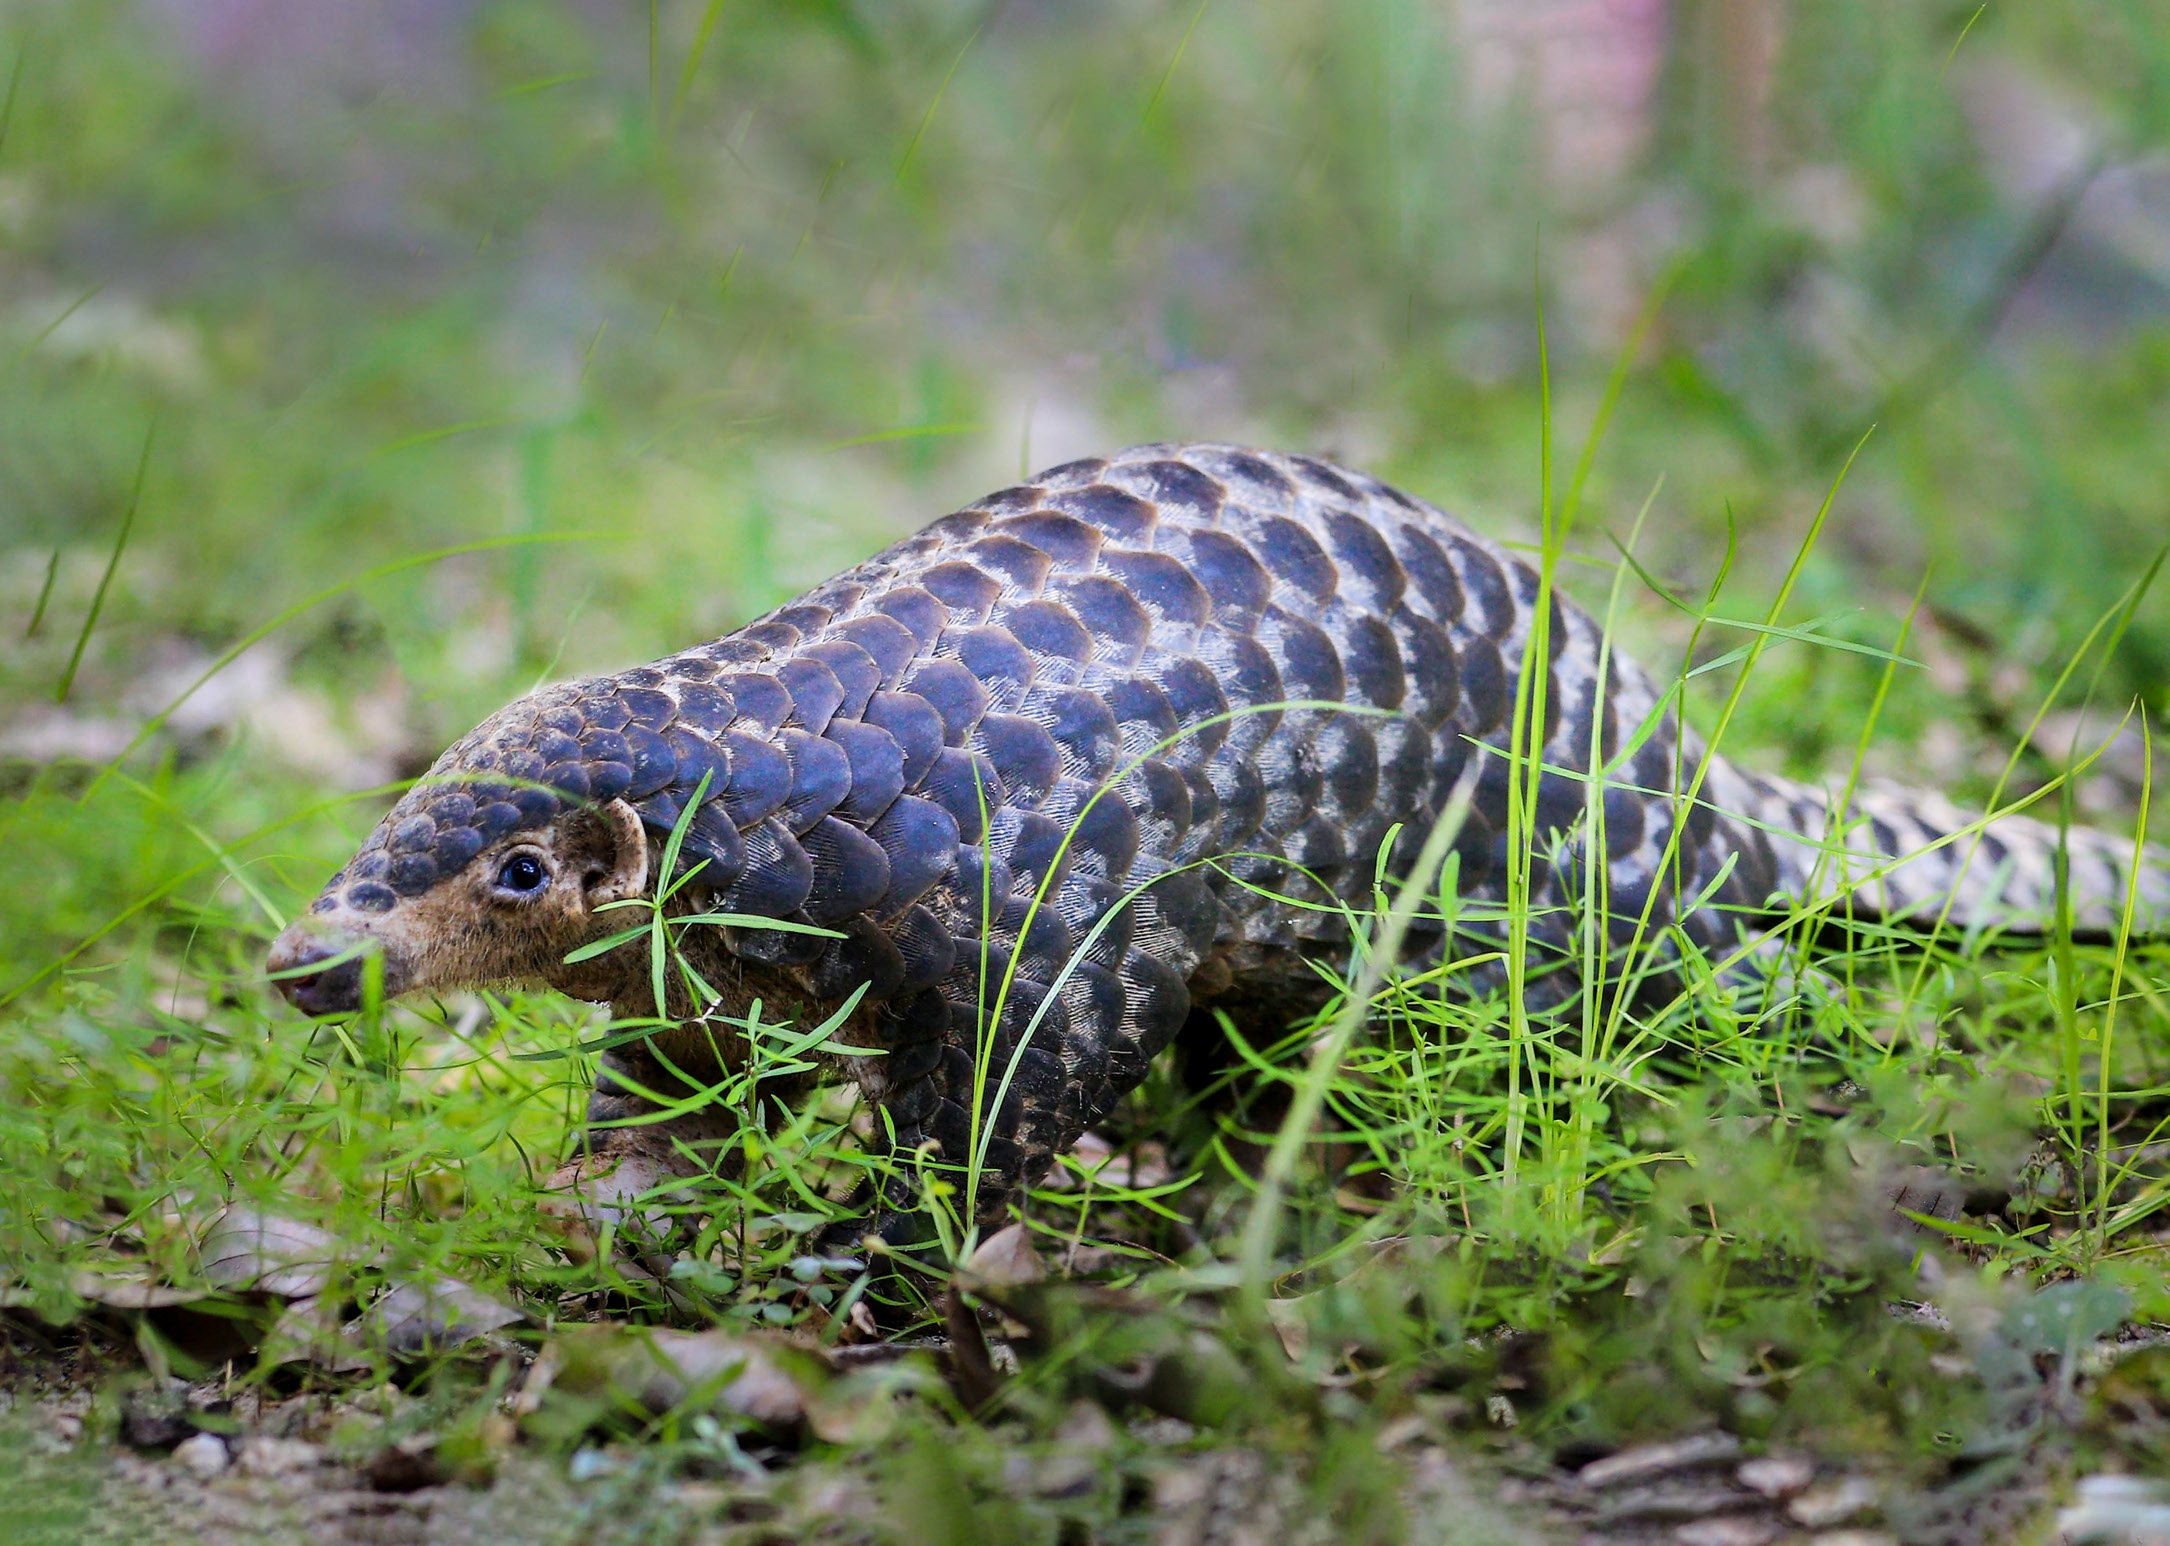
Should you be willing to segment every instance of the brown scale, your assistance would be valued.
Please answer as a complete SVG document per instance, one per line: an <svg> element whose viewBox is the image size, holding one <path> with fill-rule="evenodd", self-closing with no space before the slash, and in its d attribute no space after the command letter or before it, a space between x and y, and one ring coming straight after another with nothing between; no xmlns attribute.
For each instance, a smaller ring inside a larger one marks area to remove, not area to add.
<svg viewBox="0 0 2170 1546"><path fill-rule="evenodd" d="M1223 1002L1298 1004L1309 954L1346 955L1345 902L1368 907L1381 843L1401 826L1387 869L1400 874L1459 784L1475 792L1455 849L1465 898L1501 902L1509 850L1508 735L1540 584L1532 568L1420 500L1317 460L1227 447L1154 445L1057 468L938 522L755 623L654 665L544 690L503 710L454 746L392 812L273 954L291 998L317 1013L352 1009L361 989L354 963L305 970L360 942L382 948L392 991L535 977L633 1016L655 1012L637 946L567 969L562 956L627 917L592 909L616 888L646 894L669 830L685 823L683 864L701 867L682 904L834 929L843 938L716 928L689 947L730 1017L750 998L818 1015L867 986L846 1035L886 1054L847 1062L903 1149L929 1144L951 1165L964 1160L982 1042L991 1044L988 1093L1008 1079L979 1196L991 1214L1133 1087L1193 1012ZM1676 921L1704 948L1726 952L1815 877L1871 914L2039 925L2047 915L2054 835L2021 818L1999 822L1982 855L1956 843L1879 879L1871 867L1930 843L1967 819L1928 794L1867 790L1835 863L1822 792L1711 764L1694 808L1679 797L1703 757L1670 716L1599 784L1613 952ZM1646 676L1615 655L1599 685L1600 628L1555 594L1540 744L1553 767L1537 787L1539 952L1571 956L1570 914L1587 907L1591 745L1609 759L1658 699ZM626 1079L669 1094L736 1054L685 1032L656 1049L626 1048L607 1059L594 1114L622 1118L641 1108ZM2131 859L2109 838L2071 835L2082 927L2106 927ZM598 1134L602 1154L682 1166L670 1138L717 1144L717 1121ZM537 900L507 897L508 865L532 851L551 873ZM2170 873L2155 855L2140 888L2154 926L2170 908ZM1676 896L1697 893L1732 862L1714 902L1675 921ZM1436 926L1411 948L1441 949Z"/></svg>

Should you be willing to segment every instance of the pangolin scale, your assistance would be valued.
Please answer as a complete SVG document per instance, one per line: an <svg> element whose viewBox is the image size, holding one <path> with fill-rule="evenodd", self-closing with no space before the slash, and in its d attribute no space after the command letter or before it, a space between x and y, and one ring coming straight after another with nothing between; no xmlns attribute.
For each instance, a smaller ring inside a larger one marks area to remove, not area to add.
<svg viewBox="0 0 2170 1546"><path fill-rule="evenodd" d="M605 1056L581 1182L597 1197L628 1199L728 1136L724 1119L701 1111L646 1126L638 1118L744 1054L727 1022L758 997L770 1013L827 1014L864 986L844 1036L883 1055L846 1060L895 1146L961 1162L986 1111L980 1211L991 1215L1134 1086L1194 1011L1234 999L1295 1004L1315 978L1306 956L1348 950L1346 902L1369 907L1381 874L1406 868L1457 790L1468 811L1453 843L1458 891L1474 916L1504 898L1509 852L1510 729L1542 587L1533 568L1421 500L1321 460L1224 446L1160 444L1057 467L944 518L746 627L651 665L544 689L499 711L442 755L273 950L285 992L312 1013L352 1010L363 992L357 943L382 951L385 992L537 978L633 1017L659 1013L640 946L569 966L563 957L629 920L602 904L652 895L666 835L683 828L679 868L695 873L672 906L811 925L818 933L703 924L688 931L686 957L721 997L704 1019ZM2057 833L2019 816L1951 842L1974 819L1931 793L1859 790L1839 821L1825 792L1711 759L1588 615L1556 595L1550 605L1530 931L1539 994L1573 994L1583 922L1601 913L1613 960L1643 941L1644 986L1661 979L1669 926L1715 958L1738 952L1790 900L1843 893L1856 915L2039 930L2052 914ZM2106 931L2135 892L2141 933L2170 923L2170 860L2089 830L2065 838L2077 926ZM674 986L660 1013L685 1018L704 1009ZM1442 948L1437 918L1411 934L1416 952Z"/></svg>

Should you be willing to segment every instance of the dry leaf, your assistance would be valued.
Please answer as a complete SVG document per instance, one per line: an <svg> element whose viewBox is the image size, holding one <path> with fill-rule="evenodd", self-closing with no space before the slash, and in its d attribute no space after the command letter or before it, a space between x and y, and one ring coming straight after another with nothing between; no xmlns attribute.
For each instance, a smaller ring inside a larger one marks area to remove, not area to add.
<svg viewBox="0 0 2170 1546"><path fill-rule="evenodd" d="M237 1204L223 1209L206 1231L197 1253L206 1278L223 1289L258 1292L286 1299L312 1298L328 1288L340 1264L353 1258L333 1235L313 1226Z"/></svg>
<svg viewBox="0 0 2170 1546"><path fill-rule="evenodd" d="M810 1398L828 1382L831 1371L827 1360L816 1351L785 1339L717 1330L695 1333L604 1325L568 1335L557 1342L562 1362L552 1387L578 1395L607 1397L637 1405L654 1414L684 1408L730 1411L773 1429L790 1430L802 1425Z"/></svg>
<svg viewBox="0 0 2170 1546"><path fill-rule="evenodd" d="M447 1276L423 1282L402 1282L387 1290L347 1328L364 1343L401 1356L417 1356L446 1349L480 1337L526 1318L524 1311L489 1296L458 1279Z"/></svg>
<svg viewBox="0 0 2170 1546"><path fill-rule="evenodd" d="M1310 1327L1303 1307L1298 1300L1275 1299L1266 1302L1267 1315L1286 1356L1291 1362L1301 1362L1309 1349Z"/></svg>
<svg viewBox="0 0 2170 1546"><path fill-rule="evenodd" d="M70 1289L81 1298L112 1309L131 1310L162 1309L199 1302L207 1297L204 1291L178 1288L139 1277L97 1272L85 1269L77 1272L70 1279Z"/></svg>
<svg viewBox="0 0 2170 1546"><path fill-rule="evenodd" d="M1013 1286L1041 1281L1046 1275L1045 1266L1033 1243L1030 1231L1022 1224L1013 1224L999 1231L980 1244L959 1272L960 1285L968 1289Z"/></svg>

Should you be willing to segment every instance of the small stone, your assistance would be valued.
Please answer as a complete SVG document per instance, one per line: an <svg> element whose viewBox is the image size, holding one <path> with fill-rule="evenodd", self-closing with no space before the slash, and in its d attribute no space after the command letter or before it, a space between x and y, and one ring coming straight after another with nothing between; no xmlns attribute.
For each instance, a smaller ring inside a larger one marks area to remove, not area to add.
<svg viewBox="0 0 2170 1546"><path fill-rule="evenodd" d="M699 1514L714 1514L732 1502L735 1495L732 1489L720 1483L705 1481L682 1481L672 1485L669 1496L680 1509Z"/></svg>
<svg viewBox="0 0 2170 1546"><path fill-rule="evenodd" d="M1868 1480L1858 1476L1845 1476L1819 1485L1795 1497L1787 1506L1787 1513L1798 1523L1812 1530L1825 1529L1849 1523L1876 1512L1875 1492Z"/></svg>
<svg viewBox="0 0 2170 1546"><path fill-rule="evenodd" d="M1099 1483L1102 1467L1092 1456L1072 1451L1055 1453L1035 1459L1028 1470L1027 1484L1034 1494L1047 1498L1075 1498L1089 1495Z"/></svg>
<svg viewBox="0 0 2170 1546"><path fill-rule="evenodd" d="M252 1435L242 1441L237 1459L238 1466L246 1474L263 1477L276 1477L314 1468L323 1460L323 1446L299 1440Z"/></svg>
<svg viewBox="0 0 2170 1546"><path fill-rule="evenodd" d="M198 1432L178 1443L173 1452L173 1459L199 1480L208 1481L223 1473L232 1461L226 1441L216 1433Z"/></svg>
<svg viewBox="0 0 2170 1546"><path fill-rule="evenodd" d="M1486 1398L1485 1409L1487 1420L1494 1428L1510 1430L1518 1426L1518 1415L1511 1401L1505 1395L1494 1393Z"/></svg>
<svg viewBox="0 0 2170 1546"><path fill-rule="evenodd" d="M1178 1418L1157 1416L1138 1419L1129 1424L1129 1432L1140 1443L1152 1448L1170 1448L1186 1444L1196 1436L1197 1430L1193 1425Z"/></svg>
<svg viewBox="0 0 2170 1546"><path fill-rule="evenodd" d="M1898 1546L1897 1538L1888 1532L1868 1529L1842 1529L1818 1533L1810 1538L1809 1546Z"/></svg>
<svg viewBox="0 0 2170 1546"><path fill-rule="evenodd" d="M1111 1449L1119 1442L1119 1434L1106 1412L1098 1403L1079 1399L1072 1403L1053 1435L1055 1442L1065 1448L1091 1453L1102 1453Z"/></svg>
<svg viewBox="0 0 2170 1546"><path fill-rule="evenodd" d="M622 1458L602 1449L590 1446L579 1449L571 1456L567 1469L568 1478L575 1483L586 1483L600 1479L624 1468Z"/></svg>
<svg viewBox="0 0 2170 1546"><path fill-rule="evenodd" d="M1694 1521L1677 1527L1672 1538L1680 1546L1765 1546L1776 1538L1780 1528L1776 1521L1762 1515L1732 1515Z"/></svg>
<svg viewBox="0 0 2170 1546"><path fill-rule="evenodd" d="M2057 1539L2075 1541L2113 1541L2138 1546L2157 1546L2170 1541L2170 1490L2154 1479L2112 1472L2084 1477L2078 1482L2076 1501L2056 1516Z"/></svg>
<svg viewBox="0 0 2170 1546"><path fill-rule="evenodd" d="M368 1530L371 1538L384 1539L381 1528L362 1524L366 1521L390 1522L402 1515L414 1516L427 1510L427 1501L412 1497L383 1494L371 1490L334 1487L323 1490L313 1490L297 1501L304 1517L318 1524L311 1540L352 1539L357 1526ZM394 1539L414 1539L413 1533L401 1529Z"/></svg>
<svg viewBox="0 0 2170 1546"><path fill-rule="evenodd" d="M2107 1473L2088 1476L2080 1479L2076 1490L2082 1502L2120 1505L2165 1501L2165 1490L2160 1483L2147 1478L2121 1473Z"/></svg>
<svg viewBox="0 0 2170 1546"><path fill-rule="evenodd" d="M1765 1497L1775 1499L1789 1497L1806 1489L1814 1479L1814 1462L1807 1457L1793 1454L1772 1454L1745 1461L1736 1471L1736 1478L1742 1486Z"/></svg>

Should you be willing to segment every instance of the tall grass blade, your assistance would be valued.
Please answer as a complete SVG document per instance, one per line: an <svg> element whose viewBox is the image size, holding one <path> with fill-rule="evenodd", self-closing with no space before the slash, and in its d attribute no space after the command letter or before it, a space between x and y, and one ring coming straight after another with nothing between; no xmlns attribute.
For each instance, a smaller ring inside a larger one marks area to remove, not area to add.
<svg viewBox="0 0 2170 1546"><path fill-rule="evenodd" d="M48 560L31 617L23 635L26 641L36 637L47 611L54 588L63 550L57 546Z"/></svg>
<svg viewBox="0 0 2170 1546"><path fill-rule="evenodd" d="M973 45L978 39L984 27L975 26L953 58L941 81L922 114L896 166L894 177L901 180L911 165L956 74Z"/></svg>
<svg viewBox="0 0 2170 1546"><path fill-rule="evenodd" d="M713 33L729 0L707 0L693 40L681 70L667 121L673 126L677 124L683 111L694 80L708 48Z"/></svg>
<svg viewBox="0 0 2170 1546"><path fill-rule="evenodd" d="M55 693L55 703L65 703L102 610L110 587L134 527L156 434L156 420L147 429L138 464L109 558L94 593L79 635Z"/></svg>
<svg viewBox="0 0 2170 1546"><path fill-rule="evenodd" d="M49 339L72 317L107 287L101 280L81 293L0 365L1 374L30 356Z"/></svg>

